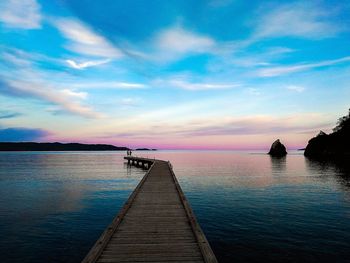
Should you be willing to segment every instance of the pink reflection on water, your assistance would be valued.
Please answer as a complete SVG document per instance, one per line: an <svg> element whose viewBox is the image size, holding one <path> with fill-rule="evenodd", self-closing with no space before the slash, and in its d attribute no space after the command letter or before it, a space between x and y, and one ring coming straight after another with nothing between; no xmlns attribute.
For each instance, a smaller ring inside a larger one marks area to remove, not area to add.
<svg viewBox="0 0 350 263"><path fill-rule="evenodd" d="M256 153L247 152L221 151L156 151L152 152L134 152L134 154L150 158L169 160L173 165L176 174L180 181L193 177L199 177L193 180L201 180L201 185L205 184L209 187L216 184L228 187L266 187L278 184L301 184L310 179L305 167L304 157L301 155L289 155L285 158L278 159L272 158L264 152Z"/></svg>

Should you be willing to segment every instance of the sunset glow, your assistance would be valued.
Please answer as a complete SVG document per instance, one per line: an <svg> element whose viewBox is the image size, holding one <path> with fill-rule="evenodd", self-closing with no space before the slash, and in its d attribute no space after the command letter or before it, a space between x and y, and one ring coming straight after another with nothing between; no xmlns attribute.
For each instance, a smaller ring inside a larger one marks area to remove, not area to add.
<svg viewBox="0 0 350 263"><path fill-rule="evenodd" d="M350 104L350 45L349 41L350 5L344 1L294 1L290 2L210 0L206 1L100 1L72 0L66 1L10 0L0 2L0 141L18 141L108 143L120 146L169 149L267 149L277 137L290 149L304 148L308 140L322 130L330 132L339 117L346 113Z"/></svg>

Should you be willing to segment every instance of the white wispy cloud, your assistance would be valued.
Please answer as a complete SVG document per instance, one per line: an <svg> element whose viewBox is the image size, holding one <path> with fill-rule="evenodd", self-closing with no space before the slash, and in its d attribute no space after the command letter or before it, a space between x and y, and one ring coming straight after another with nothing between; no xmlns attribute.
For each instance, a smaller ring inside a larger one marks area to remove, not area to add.
<svg viewBox="0 0 350 263"><path fill-rule="evenodd" d="M84 83L84 82L77 83L73 83L69 84L70 87L84 89L92 89L96 88L107 89L142 89L147 88L147 85L140 83L125 82L111 81L98 81L94 82L88 82Z"/></svg>
<svg viewBox="0 0 350 263"><path fill-rule="evenodd" d="M177 27L170 28L160 32L156 39L157 46L162 49L181 53L194 52L203 52L208 50L214 46L215 41L209 37L200 35L186 30L182 27L176 26Z"/></svg>
<svg viewBox="0 0 350 263"><path fill-rule="evenodd" d="M22 58L23 54L21 52L19 55L14 52L3 52L1 54L3 61L9 64L22 67L27 67L32 65L32 61L29 60L28 57L25 59Z"/></svg>
<svg viewBox="0 0 350 263"><path fill-rule="evenodd" d="M88 118L99 118L103 115L95 111L89 106L82 104L81 101L86 99L88 95L86 92L76 91L71 85L62 85L61 80L57 80L58 73L53 74L41 69L36 62L41 59L47 59L43 57L26 53L16 49L10 49L3 53L2 53L4 60L1 62L6 63L6 70L0 70L0 94L24 98L34 99L48 103L48 104L57 106L61 111L68 112ZM0 69L3 65L0 62ZM61 76L67 77L65 74Z"/></svg>
<svg viewBox="0 0 350 263"><path fill-rule="evenodd" d="M268 7L270 10L259 18L256 22L257 26L255 32L254 38L277 37L286 37L286 36L316 39L334 36L336 34L341 30L341 27L332 22L330 18L330 13L328 10L324 10L319 6L310 2L299 2L276 6L275 8ZM265 5L263 9L265 13L267 8Z"/></svg>
<svg viewBox="0 0 350 263"><path fill-rule="evenodd" d="M141 138L155 138L159 139L171 136L174 138L187 138L189 137L193 139L203 136L207 137L216 136L263 135L285 135L292 132L298 134L315 133L321 129L329 129L332 124L331 119L323 114L311 113L301 113L299 114L289 115L278 117L267 115L257 115L233 117L231 116L225 116L225 118L219 118L215 117L203 118L182 119L182 122L176 123L171 123L167 122L159 124L159 120L150 122L147 126L137 127L137 129L131 129L125 130L121 133L115 133L114 136L118 137ZM246 139L251 140L247 137Z"/></svg>
<svg viewBox="0 0 350 263"><path fill-rule="evenodd" d="M62 89L64 90L59 91L66 96L73 98L84 99L86 99L88 95L86 92L78 92L73 90L67 89Z"/></svg>
<svg viewBox="0 0 350 263"><path fill-rule="evenodd" d="M67 64L71 67L75 69L83 69L91 67L93 67L105 64L110 62L112 60L108 59L92 61L88 61L82 62L80 63L73 60L68 60L70 59L66 60L65 60Z"/></svg>
<svg viewBox="0 0 350 263"><path fill-rule="evenodd" d="M13 66L22 68L25 67L34 67L39 64L44 63L49 63L53 65L61 66L62 64L62 60L57 58L48 56L41 53L38 53L34 51L27 51L13 47L5 46L0 46L1 52L0 50L0 55L5 63Z"/></svg>
<svg viewBox="0 0 350 263"><path fill-rule="evenodd" d="M129 97L125 98L122 98L119 102L121 105L129 107L134 107L138 105L141 101L141 98L135 97Z"/></svg>
<svg viewBox="0 0 350 263"><path fill-rule="evenodd" d="M259 134L285 134L290 132L299 133L307 133L316 131L326 127L329 128L332 122L328 118L316 113L300 113L302 114L297 114L280 117L276 117L268 115L260 115L241 117L232 117L222 120L215 121L215 120L203 122L197 127L191 127L191 124L185 126L191 128L182 132L186 135L194 136L227 135L236 135Z"/></svg>
<svg viewBox="0 0 350 263"><path fill-rule="evenodd" d="M4 23L8 27L12 28L29 29L37 29L41 27L42 16L40 12L40 6L36 0L5 0L0 2L0 21Z"/></svg>
<svg viewBox="0 0 350 263"><path fill-rule="evenodd" d="M77 53L92 56L104 57L109 59L113 59L122 57L123 53L105 38L97 33L79 20L67 18L61 18L59 19L52 19L53 23L59 30L63 35L69 42L66 47L70 50Z"/></svg>
<svg viewBox="0 0 350 263"><path fill-rule="evenodd" d="M296 92L301 93L305 91L305 88L302 86L292 85L290 85L286 87L286 89L292 91Z"/></svg>
<svg viewBox="0 0 350 263"><path fill-rule="evenodd" d="M191 74L178 74L180 75L175 75L164 79L160 78L155 79L151 81L150 86L157 87L169 87L178 88L186 90L196 91L205 90L217 90L237 88L242 86L242 84L233 82L228 82L212 80L202 79L199 81L197 81L198 77Z"/></svg>
<svg viewBox="0 0 350 263"><path fill-rule="evenodd" d="M261 95L261 91L255 88L248 88L247 91L249 95L252 95L257 96Z"/></svg>
<svg viewBox="0 0 350 263"><path fill-rule="evenodd" d="M349 62L350 60L350 56L332 60L328 60L315 63L309 63L294 65L283 66L273 67L268 67L258 70L257 75L263 77L272 77L277 76L284 75L297 72L309 70L311 69L323 67L335 65L340 63Z"/></svg>
<svg viewBox="0 0 350 263"><path fill-rule="evenodd" d="M205 83L189 82L182 80L178 80L174 79L176 80L170 80L169 83L171 86L187 90L197 91L198 90L210 90L227 89L236 88L241 86L240 84L234 83Z"/></svg>
<svg viewBox="0 0 350 263"><path fill-rule="evenodd" d="M276 47L271 47L267 49L254 54L252 54L243 50L233 55L232 58L226 55L222 59L221 63L214 63L210 64L210 69L214 69L225 70L224 66L225 67L233 67L231 66L238 67L263 67L270 66L274 60L279 59L295 51L295 50L285 47L274 46Z"/></svg>
<svg viewBox="0 0 350 263"><path fill-rule="evenodd" d="M82 99L86 98L87 94L82 93L67 89L59 90L52 86L48 83L37 81L37 82L21 80L6 80L5 83L7 84L9 91L18 96L25 97L31 97L45 101L60 106L61 109L84 117L91 118L101 118L102 114L96 112L91 108L87 106L81 104L77 99Z"/></svg>
<svg viewBox="0 0 350 263"><path fill-rule="evenodd" d="M152 45L155 50L153 54L146 56L152 60L164 62L176 60L185 56L189 54L210 52L216 45L215 40L208 36L203 35L187 30L181 26L177 25L163 30L157 33L152 41Z"/></svg>
<svg viewBox="0 0 350 263"><path fill-rule="evenodd" d="M7 110L0 110L0 119L8 119L15 118L22 115L21 113Z"/></svg>

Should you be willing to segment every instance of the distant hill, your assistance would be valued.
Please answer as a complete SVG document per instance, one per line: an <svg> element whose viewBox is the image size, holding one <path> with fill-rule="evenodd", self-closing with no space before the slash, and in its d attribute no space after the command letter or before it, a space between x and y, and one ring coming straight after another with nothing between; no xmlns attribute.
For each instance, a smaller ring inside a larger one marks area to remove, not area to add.
<svg viewBox="0 0 350 263"><path fill-rule="evenodd" d="M52 143L48 143L26 142L0 142L0 151L125 151L130 149L126 147L119 147L111 145L103 144L91 144L69 143L57 143L59 142Z"/></svg>
<svg viewBox="0 0 350 263"><path fill-rule="evenodd" d="M337 125L333 130L333 133L327 134L322 131L315 137L309 140L308 144L305 150L304 155L308 157L317 158L347 157L350 157L350 109L349 114L339 119Z"/></svg>

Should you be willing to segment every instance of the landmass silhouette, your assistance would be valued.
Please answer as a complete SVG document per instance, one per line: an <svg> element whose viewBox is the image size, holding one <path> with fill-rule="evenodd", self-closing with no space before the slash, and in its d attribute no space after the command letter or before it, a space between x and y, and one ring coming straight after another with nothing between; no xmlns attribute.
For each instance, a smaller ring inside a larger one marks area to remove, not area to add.
<svg viewBox="0 0 350 263"><path fill-rule="evenodd" d="M0 142L0 151L125 151L130 149L126 147L118 147L113 145L103 144L92 144L70 143L61 143L57 142L51 143L24 142Z"/></svg>
<svg viewBox="0 0 350 263"><path fill-rule="evenodd" d="M338 119L337 126L334 128L332 133L328 134L322 131L315 137L309 140L307 147L305 149L304 155L311 158L320 158L324 159L337 157L346 157L350 156L350 108L348 114L348 115Z"/></svg>

